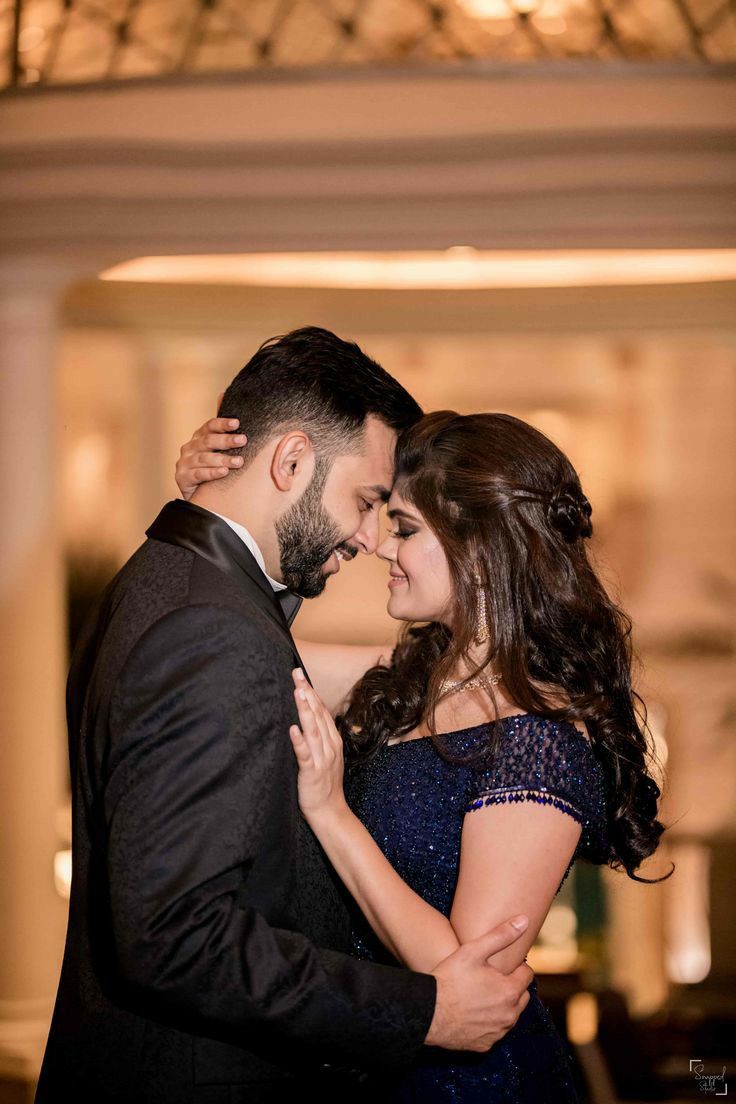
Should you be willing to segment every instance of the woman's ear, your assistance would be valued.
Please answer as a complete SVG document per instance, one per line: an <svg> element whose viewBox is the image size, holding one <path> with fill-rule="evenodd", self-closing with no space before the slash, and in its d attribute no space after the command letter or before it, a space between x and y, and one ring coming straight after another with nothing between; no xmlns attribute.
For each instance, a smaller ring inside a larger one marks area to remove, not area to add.
<svg viewBox="0 0 736 1104"><path fill-rule="evenodd" d="M298 483L306 487L313 475L315 458L311 440L305 432L296 430L285 435L278 443L274 451L271 464L271 477L280 491L291 491Z"/></svg>

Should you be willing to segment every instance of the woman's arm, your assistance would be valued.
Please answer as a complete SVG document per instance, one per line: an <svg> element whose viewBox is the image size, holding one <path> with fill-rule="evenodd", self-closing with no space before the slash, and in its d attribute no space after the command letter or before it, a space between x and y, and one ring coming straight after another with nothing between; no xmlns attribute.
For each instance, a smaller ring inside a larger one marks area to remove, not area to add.
<svg viewBox="0 0 736 1104"><path fill-rule="evenodd" d="M462 834L460 868L450 919L426 902L402 880L366 829L346 803L343 789L342 742L327 712L307 685L295 679L295 693L301 728L293 726L291 735L299 766L300 807L330 861L382 943L401 962L411 969L430 972L444 957L507 917L522 912L530 918L527 930L514 944L493 956L489 962L504 973L511 973L522 961L537 936L582 832L579 824L559 808L528 803L506 806L491 805L466 813ZM306 699L299 698L299 689L305 689Z"/></svg>
<svg viewBox="0 0 736 1104"><path fill-rule="evenodd" d="M376 935L396 959L411 969L430 972L444 959L459 947L460 942L449 920L411 889L390 864L368 831L346 804L343 809L329 807L305 817L338 874L360 908Z"/></svg>
<svg viewBox="0 0 736 1104"><path fill-rule="evenodd" d="M528 930L512 945L497 953L488 961L506 975L520 965L539 932L580 836L581 826L557 808L524 803L514 806L492 806L466 814L462 838L460 871L449 919L413 891L398 875L363 824L346 804L343 809L328 807L306 817L336 871L382 943L398 960L411 969L429 973L447 955L512 915L524 912L529 918Z"/></svg>
<svg viewBox="0 0 736 1104"><path fill-rule="evenodd" d="M319 697L333 717L345 707L351 691L368 669L379 664L388 666L394 644L372 645L359 645L319 643L295 638L298 651L304 662L313 685Z"/></svg>
<svg viewBox="0 0 736 1104"><path fill-rule="evenodd" d="M567 813L554 806L525 802L513 804L492 804L465 813L462 832L459 874L450 915L450 920L460 942L464 944L495 923L494 917L506 917L510 910L525 913L529 918L529 927L515 944L495 954L489 961L505 974L520 964L536 939L577 846L582 830L581 825Z"/></svg>

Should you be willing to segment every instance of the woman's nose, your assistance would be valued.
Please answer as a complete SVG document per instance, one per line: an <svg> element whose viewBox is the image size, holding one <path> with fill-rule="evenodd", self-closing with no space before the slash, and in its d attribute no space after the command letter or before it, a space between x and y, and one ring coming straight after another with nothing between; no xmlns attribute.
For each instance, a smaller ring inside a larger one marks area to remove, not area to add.
<svg viewBox="0 0 736 1104"><path fill-rule="evenodd" d="M376 549L376 555L380 558L391 561L396 558L391 537L387 537Z"/></svg>

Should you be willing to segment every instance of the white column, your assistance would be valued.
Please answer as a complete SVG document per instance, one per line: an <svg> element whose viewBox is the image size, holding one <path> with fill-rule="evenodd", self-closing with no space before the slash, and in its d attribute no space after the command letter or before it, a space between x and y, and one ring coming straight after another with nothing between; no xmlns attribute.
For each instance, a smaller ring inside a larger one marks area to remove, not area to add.
<svg viewBox="0 0 736 1104"><path fill-rule="evenodd" d="M215 415L219 390L224 390L225 384L219 385L215 368L217 348L215 338L209 341L197 336L162 333L147 335L143 343L137 386L137 414L134 437L139 528L134 547L144 539L144 533L166 501L180 497L174 471L180 448L205 420ZM232 372L233 377L239 369L237 363Z"/></svg>
<svg viewBox="0 0 736 1104"><path fill-rule="evenodd" d="M49 263L20 261L0 264L0 662L0 740L3 752L0 779L0 928L3 948L0 957L0 1077L33 1078L42 1053L57 985L66 927L67 904L55 890L53 869L54 853L59 849L58 818L65 799L66 747L64 715L64 688L66 661L63 570L57 517L55 513L58 452L54 434L57 303L65 275Z"/></svg>

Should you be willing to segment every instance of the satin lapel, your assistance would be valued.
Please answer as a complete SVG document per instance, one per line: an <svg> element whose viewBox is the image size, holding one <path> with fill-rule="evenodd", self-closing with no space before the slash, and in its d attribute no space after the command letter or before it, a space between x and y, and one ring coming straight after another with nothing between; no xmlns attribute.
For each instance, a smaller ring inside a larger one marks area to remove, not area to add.
<svg viewBox="0 0 736 1104"><path fill-rule="evenodd" d="M299 666L304 667L291 634L290 623L276 595L247 546L225 522L207 510L183 500L173 500L166 504L146 532L149 538L189 549L231 577L279 628L287 639ZM292 621L301 603L299 596L289 595L295 602L289 602L288 611Z"/></svg>
<svg viewBox="0 0 736 1104"><path fill-rule="evenodd" d="M290 591L278 591L276 596L286 620L288 626L290 627L301 605L303 598Z"/></svg>

